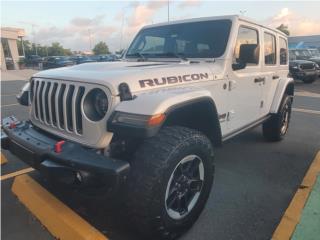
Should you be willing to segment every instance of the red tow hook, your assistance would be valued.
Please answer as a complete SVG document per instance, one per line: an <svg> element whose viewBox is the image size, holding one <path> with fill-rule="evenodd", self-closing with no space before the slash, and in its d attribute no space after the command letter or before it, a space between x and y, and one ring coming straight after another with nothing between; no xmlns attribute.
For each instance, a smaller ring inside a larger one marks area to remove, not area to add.
<svg viewBox="0 0 320 240"><path fill-rule="evenodd" d="M54 147L54 151L57 153L61 153L62 151L62 146L65 142L66 141L62 140L58 142L57 142Z"/></svg>
<svg viewBox="0 0 320 240"><path fill-rule="evenodd" d="M9 128L12 129L16 128L16 123L15 122L11 122Z"/></svg>

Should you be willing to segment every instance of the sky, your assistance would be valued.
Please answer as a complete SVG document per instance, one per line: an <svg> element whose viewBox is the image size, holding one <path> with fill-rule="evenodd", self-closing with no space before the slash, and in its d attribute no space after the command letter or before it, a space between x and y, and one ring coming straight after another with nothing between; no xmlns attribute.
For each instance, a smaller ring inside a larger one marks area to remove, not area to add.
<svg viewBox="0 0 320 240"><path fill-rule="evenodd" d="M190 18L237 14L241 14L272 27L277 27L282 23L288 26L292 36L320 34L320 1L217 1L183 0L133 1L70 1L5 1L1 0L1 26L24 28L26 32L26 39L44 45L49 45L53 42L58 41L66 48L79 51L87 51L100 41L106 42L112 52L127 47L134 36L144 25L168 21L168 2L169 4L169 20L178 20Z"/></svg>

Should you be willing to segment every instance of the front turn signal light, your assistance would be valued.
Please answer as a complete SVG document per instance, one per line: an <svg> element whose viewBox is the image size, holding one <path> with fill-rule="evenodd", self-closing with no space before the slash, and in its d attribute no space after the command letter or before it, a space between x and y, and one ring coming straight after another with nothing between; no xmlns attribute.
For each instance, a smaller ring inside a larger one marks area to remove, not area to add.
<svg viewBox="0 0 320 240"><path fill-rule="evenodd" d="M165 114L161 113L162 114L159 114L151 116L149 120L148 121L148 125L151 126L155 126L161 124L165 119Z"/></svg>

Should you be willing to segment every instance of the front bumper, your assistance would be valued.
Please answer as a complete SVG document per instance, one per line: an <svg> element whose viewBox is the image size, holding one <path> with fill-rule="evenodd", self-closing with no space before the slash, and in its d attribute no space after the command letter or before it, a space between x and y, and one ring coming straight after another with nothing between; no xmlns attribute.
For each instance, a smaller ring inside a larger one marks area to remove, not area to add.
<svg viewBox="0 0 320 240"><path fill-rule="evenodd" d="M301 70L299 71L291 72L291 74L294 78L301 79L302 79L310 77L316 77L318 73L316 70L311 71L307 71Z"/></svg>
<svg viewBox="0 0 320 240"><path fill-rule="evenodd" d="M62 140L38 129L28 122L20 122L14 117L9 117L2 120L1 143L2 148L7 149L26 163L47 176L61 182L69 184L75 184L85 186L107 187L113 190L117 189L126 180L130 166L127 161L109 158L97 153L97 150L86 148L79 144L67 141L63 143L61 152L57 152L56 144Z"/></svg>

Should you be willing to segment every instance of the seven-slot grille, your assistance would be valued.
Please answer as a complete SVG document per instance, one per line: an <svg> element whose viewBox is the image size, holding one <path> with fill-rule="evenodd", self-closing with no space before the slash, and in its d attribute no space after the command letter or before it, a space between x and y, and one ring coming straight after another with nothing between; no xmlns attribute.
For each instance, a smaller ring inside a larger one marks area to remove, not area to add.
<svg viewBox="0 0 320 240"><path fill-rule="evenodd" d="M34 117L43 124L62 130L79 135L83 134L81 103L85 90L85 86L79 86L71 82L56 81L48 79L33 79L31 83L31 92L30 96L32 103Z"/></svg>
<svg viewBox="0 0 320 240"><path fill-rule="evenodd" d="M300 65L301 69L306 70L310 70L315 69L315 64L313 63L304 63Z"/></svg>

